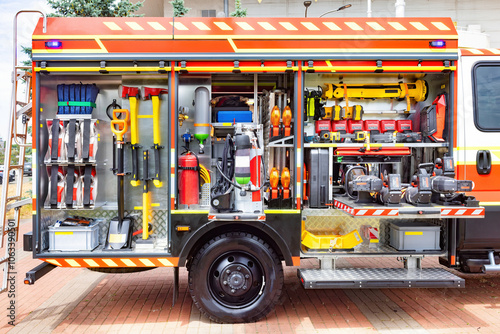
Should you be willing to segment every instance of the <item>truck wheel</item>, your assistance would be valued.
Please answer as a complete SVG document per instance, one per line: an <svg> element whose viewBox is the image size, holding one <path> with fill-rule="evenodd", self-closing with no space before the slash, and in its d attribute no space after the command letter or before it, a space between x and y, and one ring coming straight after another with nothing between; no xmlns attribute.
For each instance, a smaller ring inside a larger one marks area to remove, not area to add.
<svg viewBox="0 0 500 334"><path fill-rule="evenodd" d="M231 232L216 237L205 244L194 257L189 272L189 289L194 303L202 313L214 321L232 323L257 321L271 311L281 295L283 283L283 271L279 257L273 249L261 239L251 234L242 232Z"/></svg>

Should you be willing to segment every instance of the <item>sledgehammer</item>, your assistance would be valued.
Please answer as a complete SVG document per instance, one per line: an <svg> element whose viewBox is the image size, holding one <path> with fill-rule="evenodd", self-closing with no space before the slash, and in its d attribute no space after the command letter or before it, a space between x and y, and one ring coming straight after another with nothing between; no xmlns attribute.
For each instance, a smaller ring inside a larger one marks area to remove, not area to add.
<svg viewBox="0 0 500 334"><path fill-rule="evenodd" d="M140 185L139 172L138 168L139 160L139 152L140 144L139 146L138 123L138 116L137 101L140 97L140 91L139 87L134 87L122 86L122 98L128 98L130 105L130 119L131 137L132 159L132 175L131 185L135 187Z"/></svg>
<svg viewBox="0 0 500 334"><path fill-rule="evenodd" d="M161 171L160 162L160 151L163 147L161 145L160 122L160 98L161 94L168 94L168 89L158 88L144 87L143 95L143 99L147 100L151 99L152 103L153 117L153 141L154 145L150 148L154 149L155 169L155 176L153 179L153 183L157 188L162 187L162 184L160 176Z"/></svg>

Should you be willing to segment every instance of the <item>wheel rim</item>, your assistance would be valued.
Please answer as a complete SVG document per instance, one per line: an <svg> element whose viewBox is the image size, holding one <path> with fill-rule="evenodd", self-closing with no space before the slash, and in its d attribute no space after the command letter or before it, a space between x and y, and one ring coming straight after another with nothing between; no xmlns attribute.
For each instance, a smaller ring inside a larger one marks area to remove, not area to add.
<svg viewBox="0 0 500 334"><path fill-rule="evenodd" d="M249 305L255 302L261 296L261 290L265 284L264 279L264 271L262 265L254 256L245 252L229 252L222 255L214 261L209 271L208 284L210 292L215 300L226 307L233 308L241 308Z"/></svg>

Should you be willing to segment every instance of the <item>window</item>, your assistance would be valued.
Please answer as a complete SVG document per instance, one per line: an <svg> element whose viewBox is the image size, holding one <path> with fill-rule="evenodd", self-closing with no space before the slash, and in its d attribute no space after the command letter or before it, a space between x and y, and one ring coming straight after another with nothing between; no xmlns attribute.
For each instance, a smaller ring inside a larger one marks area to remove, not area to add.
<svg viewBox="0 0 500 334"><path fill-rule="evenodd" d="M202 10L202 17L216 17L216 10Z"/></svg>
<svg viewBox="0 0 500 334"><path fill-rule="evenodd" d="M496 62L480 62L473 67L473 90L474 112L474 121L477 128L482 131L500 131L500 63Z"/></svg>

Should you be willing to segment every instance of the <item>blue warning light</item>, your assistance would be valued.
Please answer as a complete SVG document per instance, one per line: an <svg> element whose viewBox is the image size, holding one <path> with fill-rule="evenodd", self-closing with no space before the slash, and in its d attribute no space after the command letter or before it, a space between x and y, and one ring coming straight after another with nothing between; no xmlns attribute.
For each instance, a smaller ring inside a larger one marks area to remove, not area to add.
<svg viewBox="0 0 500 334"><path fill-rule="evenodd" d="M48 48L55 49L60 48L62 46L62 42L60 41L47 41L49 42L45 42L45 46Z"/></svg>
<svg viewBox="0 0 500 334"><path fill-rule="evenodd" d="M430 47L441 48L447 47L446 46L446 41L442 40L437 40L435 41L430 41L429 43Z"/></svg>

